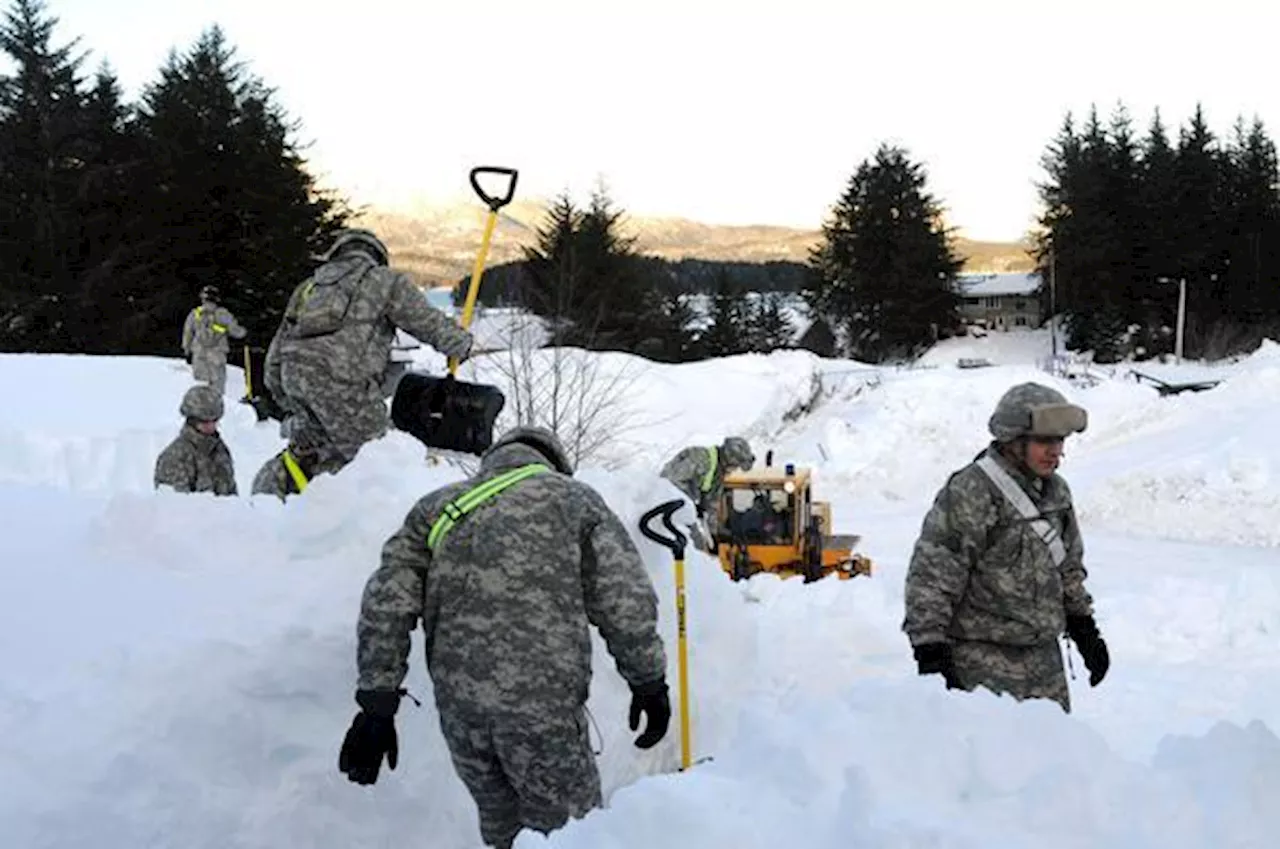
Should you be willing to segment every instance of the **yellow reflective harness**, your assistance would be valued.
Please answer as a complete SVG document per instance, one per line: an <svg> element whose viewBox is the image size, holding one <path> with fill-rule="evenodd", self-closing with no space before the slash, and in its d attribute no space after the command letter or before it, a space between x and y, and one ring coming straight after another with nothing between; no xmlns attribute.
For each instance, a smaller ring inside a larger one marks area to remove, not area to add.
<svg viewBox="0 0 1280 849"><path fill-rule="evenodd" d="M706 493L710 491L715 481L715 475L718 464L718 448L713 446L707 449L710 466L703 478L701 485L702 492Z"/></svg>
<svg viewBox="0 0 1280 849"><path fill-rule="evenodd" d="M282 461L292 480L300 493L305 489L308 483L308 479L301 467L288 449L285 449L281 455Z"/></svg>
<svg viewBox="0 0 1280 849"><path fill-rule="evenodd" d="M434 552L448 532L467 514L513 485L532 476L549 471L549 467L543 464L536 463L518 467L480 484L445 504L441 510L441 514L432 524L427 539L427 547Z"/></svg>
<svg viewBox="0 0 1280 849"><path fill-rule="evenodd" d="M213 320L210 325L213 332L220 333L226 333L228 328L224 325ZM203 305L196 307L195 312L197 320L202 319L203 311Z"/></svg>

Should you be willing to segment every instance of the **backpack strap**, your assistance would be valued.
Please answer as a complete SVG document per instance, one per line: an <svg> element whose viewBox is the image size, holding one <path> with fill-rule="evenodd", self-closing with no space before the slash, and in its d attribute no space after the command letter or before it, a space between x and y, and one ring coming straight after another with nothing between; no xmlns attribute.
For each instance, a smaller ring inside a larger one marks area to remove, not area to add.
<svg viewBox="0 0 1280 849"><path fill-rule="evenodd" d="M212 320L208 327L214 332L224 334L227 332L227 326L217 322L216 320ZM197 321L202 321L203 313L203 305L196 307L195 312Z"/></svg>
<svg viewBox="0 0 1280 849"><path fill-rule="evenodd" d="M465 516L510 487L530 477L550 470L548 466L534 463L518 467L477 485L445 504L441 510L441 514L433 523L428 533L427 546L434 553L448 532Z"/></svg>
<svg viewBox="0 0 1280 849"><path fill-rule="evenodd" d="M709 461L709 468L703 477L701 484L701 490L704 494L709 492L713 486L718 465L719 450L717 446L712 446L707 448L707 452Z"/></svg>
<svg viewBox="0 0 1280 849"><path fill-rule="evenodd" d="M975 463L996 486L1008 501L1028 523L1048 548L1055 565L1060 567L1066 559L1067 553L1059 533L1034 504L1027 494L998 462L987 453Z"/></svg>

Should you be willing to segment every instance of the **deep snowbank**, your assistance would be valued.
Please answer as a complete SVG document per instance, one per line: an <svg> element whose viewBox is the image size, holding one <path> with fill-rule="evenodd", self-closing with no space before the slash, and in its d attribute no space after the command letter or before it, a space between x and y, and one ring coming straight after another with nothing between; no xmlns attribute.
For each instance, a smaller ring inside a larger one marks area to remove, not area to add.
<svg viewBox="0 0 1280 849"><path fill-rule="evenodd" d="M1082 391L1018 363L991 369L874 370L794 352L664 368L616 354L599 358L600 368L633 376L627 399L635 426L581 477L598 486L632 529L655 582L675 682L674 594L670 556L635 529L640 513L673 493L653 472L675 447L740 431L784 461L816 462L819 496L831 498L840 529L861 533L877 574L847 583L727 582L711 559L691 553L687 569L694 752L714 759L678 776L678 727L652 752L636 751L625 723L627 694L598 642L591 703L609 807L547 839L525 835L522 846L955 846L1148 847L1270 846L1279 825L1269 803L1280 785L1280 672L1273 660L1280 610L1275 531L1280 512L1268 488L1276 461L1275 346L1220 371L1228 381L1212 392L1161 399L1151 388L1119 380ZM182 364L144 358L1 357L0 390L24 399L0 413L0 665L0 829L6 846L43 847L478 846L473 807L448 763L417 641L406 686L425 704L401 710L401 766L371 789L352 786L336 770L337 749L353 712L354 628L360 592L384 540L418 496L461 472L422 464L422 448L399 433L368 447L342 476L318 479L301 500L180 496L150 491L153 457L178 429L176 406L189 378ZM1091 582L1115 664L1102 688L1073 680L1074 714L979 693L960 696L917 678L901 631L901 580L923 510L946 475L982 447L990 407L1007 387L1026 378L1052 382L1091 408L1091 430L1071 445L1065 468L1082 509ZM230 369L225 427L242 487L280 444L275 428L236 403L239 372ZM828 391L810 417L787 421L818 370Z"/></svg>

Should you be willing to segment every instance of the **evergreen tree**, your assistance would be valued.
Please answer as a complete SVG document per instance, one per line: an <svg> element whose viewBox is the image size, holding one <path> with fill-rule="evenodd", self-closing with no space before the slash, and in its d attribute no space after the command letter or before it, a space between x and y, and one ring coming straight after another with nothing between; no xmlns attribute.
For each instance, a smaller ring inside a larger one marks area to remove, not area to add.
<svg viewBox="0 0 1280 849"><path fill-rule="evenodd" d="M547 221L538 231L537 244L525 250L528 292L524 301L530 310L552 321L556 328L554 342L599 350L612 349L659 356L664 347L663 338L670 327L662 311L661 281L654 278L644 257L635 250L634 239L620 234L622 213L600 187L592 194L588 208L580 211L564 193L549 208Z"/></svg>
<svg viewBox="0 0 1280 849"><path fill-rule="evenodd" d="M0 48L17 66L14 76L0 77L0 219L5 223L0 229L0 350L63 350L75 345L65 316L77 307L79 239L75 214L82 173L88 154L85 146L84 101L80 71L84 56L73 54L77 41L54 47L53 34L59 19L49 16L42 0L15 0L0 26Z"/></svg>
<svg viewBox="0 0 1280 849"><path fill-rule="evenodd" d="M715 291L711 298L709 313L709 325L699 339L699 351L702 357L718 357L736 355L750 350L749 306L745 296L734 283L725 270L717 273Z"/></svg>
<svg viewBox="0 0 1280 849"><path fill-rule="evenodd" d="M669 292L662 297L660 322L654 329L661 343L660 353L655 357L667 362L683 362L696 358L697 354L696 339L693 328L698 316L687 296L674 292Z"/></svg>
<svg viewBox="0 0 1280 849"><path fill-rule="evenodd" d="M1242 118L1236 123L1232 140L1223 155L1223 192L1227 214L1221 225L1225 232L1223 274L1229 287L1225 294L1226 310L1232 317L1256 324L1280 313L1280 294L1269 282L1280 269L1276 261L1280 258L1277 242L1280 237L1280 194L1276 191L1280 181L1275 144L1267 136L1261 121L1255 117L1247 128Z"/></svg>
<svg viewBox="0 0 1280 849"><path fill-rule="evenodd" d="M1176 211L1175 242L1178 248L1173 265L1178 269L1176 276L1188 278L1187 308L1208 322L1222 315L1225 280L1210 281L1211 277L1225 271L1221 217L1225 211L1222 162L1213 133L1209 129L1201 108L1198 103L1189 124L1181 130L1176 153L1173 186Z"/></svg>
<svg viewBox="0 0 1280 849"><path fill-rule="evenodd" d="M750 350L766 353L775 350L791 346L795 330L794 326L784 311L781 295L776 292L761 293L750 304L747 322L749 345Z"/></svg>
<svg viewBox="0 0 1280 849"><path fill-rule="evenodd" d="M816 314L846 328L851 347L850 355L877 362L893 357L910 356L934 341L938 330L958 324L958 299L954 280L964 261L953 253L947 229L942 225L940 203L925 189L926 175L922 165L912 162L903 148L881 145L872 160L864 161L851 179L830 220L823 225L823 239L810 257L817 279L805 297Z"/></svg>
<svg viewBox="0 0 1280 849"><path fill-rule="evenodd" d="M326 246L350 214L344 202L317 188L292 138L294 128L261 80L247 73L217 26L207 29L185 54L171 53L156 82L147 88L138 114L147 158L147 226L138 245L138 265L147 268L147 283L122 294L140 311L128 325L124 345L131 350L172 351L176 346L177 332L201 285L214 284L221 289L224 301L249 329L250 341L264 346L278 324L290 291L312 270L312 256Z"/></svg>

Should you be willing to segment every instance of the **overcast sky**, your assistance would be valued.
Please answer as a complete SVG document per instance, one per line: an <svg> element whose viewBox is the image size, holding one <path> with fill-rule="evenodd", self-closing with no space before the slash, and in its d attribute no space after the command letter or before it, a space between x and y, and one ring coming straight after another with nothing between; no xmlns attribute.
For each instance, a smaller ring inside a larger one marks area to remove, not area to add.
<svg viewBox="0 0 1280 849"><path fill-rule="evenodd" d="M1034 221L1040 158L1068 110L1083 114L1094 101L1106 115L1122 100L1143 133L1156 106L1175 128L1201 100L1214 131L1226 133L1237 114L1260 115L1274 135L1280 122L1280 90L1274 66L1280 5L1267 0L1192 2L988 0L848 2L837 0L565 2L561 0L362 0L339 5L316 0L48 0L61 40L80 35L92 62L109 59L131 97L150 80L170 49L188 47L204 28L218 22L251 70L276 89L280 103L300 122L309 157L326 182L352 193L354 201L393 204L417 197L444 199L469 193L465 176L472 165L495 164L520 168L520 196L547 196L566 188L582 197L602 175L619 205L632 214L677 214L711 222L818 226L858 165L883 140L903 144L928 170L931 186L965 236L1000 240L1020 238Z"/></svg>

